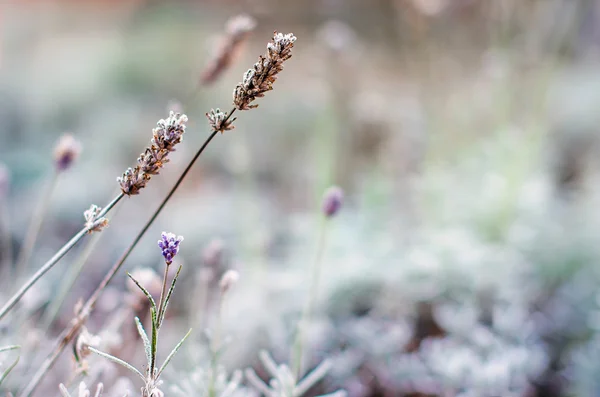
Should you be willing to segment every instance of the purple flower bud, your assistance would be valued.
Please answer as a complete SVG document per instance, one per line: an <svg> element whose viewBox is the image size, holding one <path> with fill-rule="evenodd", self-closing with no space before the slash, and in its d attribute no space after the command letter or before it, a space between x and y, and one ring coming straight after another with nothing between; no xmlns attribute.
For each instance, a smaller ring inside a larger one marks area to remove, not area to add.
<svg viewBox="0 0 600 397"><path fill-rule="evenodd" d="M322 208L323 214L327 217L331 217L335 216L340 209L343 203L344 194L342 189L336 186L333 186L327 189L323 197L323 201Z"/></svg>
<svg viewBox="0 0 600 397"><path fill-rule="evenodd" d="M55 159L55 164L58 171L64 171L70 167L74 161L78 158L81 151L81 146L79 142L71 135L65 133L60 139L55 147L54 153Z"/></svg>
<svg viewBox="0 0 600 397"><path fill-rule="evenodd" d="M161 232L161 240L158 241L158 247L162 250L162 254L167 264L171 264L174 258L177 254L179 250L180 241L184 241L182 236L177 236L173 233Z"/></svg>

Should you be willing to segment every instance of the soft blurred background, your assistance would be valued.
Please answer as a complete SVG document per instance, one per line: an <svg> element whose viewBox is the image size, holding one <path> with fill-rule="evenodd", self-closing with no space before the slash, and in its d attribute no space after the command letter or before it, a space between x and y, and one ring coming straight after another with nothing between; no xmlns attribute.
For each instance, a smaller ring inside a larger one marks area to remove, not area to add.
<svg viewBox="0 0 600 397"><path fill-rule="evenodd" d="M345 190L344 206L328 227L315 313L307 337L308 367L330 358L334 368L307 396L344 389L352 396L456 396L467 397L600 396L600 213L598 209L600 169L600 0L423 0L31 1L5 3L0 11L0 141L3 267L18 254L35 209L43 198L48 207L29 265L31 274L82 226L82 213L90 204L105 205L118 191L117 178L148 144L155 123L173 109L183 109L190 119L185 138L165 168L139 196L128 198L114 211L109 228L79 244L25 296L12 320L0 322L0 345L21 343L21 361L2 387L14 391L23 387L72 317L76 302L89 296L106 271L128 245L210 132L204 114L212 108L230 109L232 90L264 50L274 30L298 36L292 58L258 109L237 114L236 129L216 137L105 293L87 328L102 337L102 349L141 365L144 358L131 316L120 317L125 307L143 313L132 302L124 270L163 267L156 241L164 229L184 236L179 260L185 267L162 335L167 352L190 326L195 331L173 363L164 385L166 396L201 396L208 361L202 329L213 325L220 275L233 268L241 274L223 309L223 332L231 340L222 359L223 373L256 365L259 350L267 349L278 362L289 362L295 328L309 292L310 272L321 231L321 196L327 187L336 184ZM90 357L88 376L75 375L70 348L38 390L39 396L58 395L57 383L104 382L109 397L138 392L139 382L99 357ZM212 85L200 82L230 18L243 13L256 18L256 27L231 65ZM60 174L50 195L55 144L66 131L81 142L82 153L70 169ZM15 281L4 278L1 292L3 305ZM65 279L79 277L63 294Z"/></svg>

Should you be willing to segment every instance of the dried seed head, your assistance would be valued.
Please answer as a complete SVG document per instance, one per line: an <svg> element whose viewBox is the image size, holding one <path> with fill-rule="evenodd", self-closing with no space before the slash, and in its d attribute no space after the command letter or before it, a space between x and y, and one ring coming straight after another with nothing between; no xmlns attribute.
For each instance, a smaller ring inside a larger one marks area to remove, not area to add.
<svg viewBox="0 0 600 397"><path fill-rule="evenodd" d="M161 232L161 238L158 242L158 245L161 250L166 263L170 265L177 254L179 250L180 241L184 241L182 236L177 236L173 233Z"/></svg>
<svg viewBox="0 0 600 397"><path fill-rule="evenodd" d="M343 203L343 190L336 186L332 186L326 191L323 197L322 210L324 215L329 218L335 216L341 207Z"/></svg>
<svg viewBox="0 0 600 397"><path fill-rule="evenodd" d="M166 120L162 119L157 122L157 127L153 129L153 135L152 144L157 146L160 149L164 149L170 151L175 151L174 146L182 141L183 135L185 132L186 127L185 123L189 120L185 114L174 113L172 110L169 116Z"/></svg>
<svg viewBox="0 0 600 397"><path fill-rule="evenodd" d="M78 140L75 139L72 135L68 134L64 134L59 140L54 149L55 165L58 171L63 171L67 170L78 157L81 151L81 146Z"/></svg>
<svg viewBox="0 0 600 397"><path fill-rule="evenodd" d="M234 104L238 110L247 110L259 106L249 104L257 98L261 97L268 91L272 90L272 86L276 79L278 74L283 68L283 63L291 57L291 50L297 38L291 33L285 35L280 33L275 32L272 41L268 43L266 56L261 55L257 63L243 75L243 80L235 88L233 94L233 100Z"/></svg>
<svg viewBox="0 0 600 397"><path fill-rule="evenodd" d="M201 83L205 85L211 84L217 80L225 70L227 70L240 51L247 38L256 26L256 21L251 17L247 15L240 15L230 19L226 25L226 33L221 39L216 51L208 65L203 72L201 78Z"/></svg>
<svg viewBox="0 0 600 397"><path fill-rule="evenodd" d="M101 211L101 207L95 206L97 205L92 204L88 210L84 211L84 217L86 221L84 226L88 229L88 233L99 232L103 229L108 226L108 219L103 217L97 218Z"/></svg>
<svg viewBox="0 0 600 397"><path fill-rule="evenodd" d="M133 168L128 168L117 180L123 193L127 195L135 195L146 186L152 175L157 175L159 171L169 160L167 157L169 153L175 151L175 145L181 142L186 128L185 124L188 120L187 115L176 113L171 111L169 116L166 120L162 119L158 121L157 127L153 129L153 137L150 145L137 159L138 165Z"/></svg>
<svg viewBox="0 0 600 397"><path fill-rule="evenodd" d="M122 176L117 178L119 184L123 193L127 195L137 195L141 189L143 189L151 176L146 174L142 171L140 165L133 168L129 168L124 172Z"/></svg>
<svg viewBox="0 0 600 397"><path fill-rule="evenodd" d="M167 163L169 162L169 159L167 158L169 151L165 149L159 149L153 145L151 147L147 148L144 153L140 154L138 160L138 164L142 172L146 175L155 175L159 174L159 170Z"/></svg>
<svg viewBox="0 0 600 397"><path fill-rule="evenodd" d="M236 118L231 119L228 114L224 113L219 108L215 109L217 110L213 109L208 113L205 114L213 131L218 131L222 133L225 131L231 130L235 128L232 124L236 119Z"/></svg>
<svg viewBox="0 0 600 397"><path fill-rule="evenodd" d="M221 294L225 294L234 284L236 284L239 279L239 274L237 271L233 270L228 270L228 271L224 273L221 279L219 284L221 292Z"/></svg>

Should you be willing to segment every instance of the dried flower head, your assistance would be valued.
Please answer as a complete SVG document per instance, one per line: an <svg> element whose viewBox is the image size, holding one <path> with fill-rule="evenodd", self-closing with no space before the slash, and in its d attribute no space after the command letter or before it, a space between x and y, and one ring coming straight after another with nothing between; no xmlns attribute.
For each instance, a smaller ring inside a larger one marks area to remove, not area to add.
<svg viewBox="0 0 600 397"><path fill-rule="evenodd" d="M95 232L99 232L108 226L108 220L104 217L98 217L101 212L101 207L92 204L88 210L84 211L85 225L89 233Z"/></svg>
<svg viewBox="0 0 600 397"><path fill-rule="evenodd" d="M343 203L344 194L342 189L336 186L333 186L327 189L323 197L322 210L324 215L329 218L335 216L341 207Z"/></svg>
<svg viewBox="0 0 600 397"><path fill-rule="evenodd" d="M166 261L167 265L170 265L177 254L179 250L180 241L184 241L182 236L177 236L173 233L161 232L161 238L158 242L158 247L162 250L162 254Z"/></svg>
<svg viewBox="0 0 600 397"><path fill-rule="evenodd" d="M263 97L266 92L272 90L272 86L277 77L277 74L283 70L283 63L291 57L291 50L297 38L291 33L285 35L280 33L275 32L272 40L267 46L267 51L266 55L261 55L257 63L244 74L242 82L237 85L233 93L233 100L234 104L238 110L247 110L259 106L249 104L259 97Z"/></svg>
<svg viewBox="0 0 600 397"><path fill-rule="evenodd" d="M221 279L219 284L221 292L221 294L225 294L234 284L236 284L239 279L239 274L237 271L233 270L228 270L228 271L224 273Z"/></svg>
<svg viewBox="0 0 600 397"><path fill-rule="evenodd" d="M72 135L68 134L64 134L59 140L54 149L55 165L58 171L63 171L67 170L78 157L81 151L81 146L78 140L75 139Z"/></svg>
<svg viewBox="0 0 600 397"><path fill-rule="evenodd" d="M157 127L153 129L153 135L152 144L157 146L160 149L164 149L170 151L175 151L174 146L182 141L183 135L185 132L186 127L185 123L188 121L188 117L184 114L175 113L171 111L169 117L165 119L158 120Z"/></svg>
<svg viewBox="0 0 600 397"><path fill-rule="evenodd" d="M222 133L225 131L231 130L235 128L232 124L236 119L236 118L231 119L228 114L224 113L219 108L215 109L217 110L213 109L208 113L205 114L213 131L218 131Z"/></svg>
<svg viewBox="0 0 600 397"><path fill-rule="evenodd" d="M150 145L137 159L138 165L133 168L128 168L117 180L123 193L127 195L135 195L146 186L152 175L157 175L159 171L169 160L167 157L169 153L175 151L175 146L182 141L188 119L186 115L177 113L171 111L168 118L159 120L156 128L153 129L153 137Z"/></svg>
<svg viewBox="0 0 600 397"><path fill-rule="evenodd" d="M201 83L205 85L211 84L218 79L225 70L227 70L240 51L245 41L256 26L256 21L251 17L247 15L240 15L230 19L226 24L226 34L221 38L216 51L211 60L203 72L201 78Z"/></svg>

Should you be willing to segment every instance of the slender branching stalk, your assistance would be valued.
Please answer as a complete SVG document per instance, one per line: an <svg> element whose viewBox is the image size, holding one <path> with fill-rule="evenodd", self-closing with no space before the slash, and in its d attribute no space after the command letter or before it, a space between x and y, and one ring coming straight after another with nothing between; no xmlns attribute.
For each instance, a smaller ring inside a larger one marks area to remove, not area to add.
<svg viewBox="0 0 600 397"><path fill-rule="evenodd" d="M104 217L125 195L129 196L138 195L154 175L158 175L160 170L169 160L168 155L175 150L175 146L181 142L186 128L187 116L179 113L170 112L169 118L158 120L157 127L153 129L153 136L151 143L137 159L138 165L132 168L128 168L117 180L122 192L102 210L93 205L85 214L87 222L83 229L79 232L64 246L58 252L55 256L40 269L25 284L9 301L0 311L0 320L8 313L28 290L49 270L80 240L88 233L101 230L108 223ZM73 159L72 153L64 153L65 150L57 151L57 168L64 169Z"/></svg>
<svg viewBox="0 0 600 397"><path fill-rule="evenodd" d="M93 229L93 225L90 224L85 226L62 247L57 251L53 257L49 260L32 276L25 283L9 300L0 310L0 319L2 319L17 303L29 289L61 259L87 234ZM101 219L123 198L124 194L120 193L97 215L97 219Z"/></svg>

